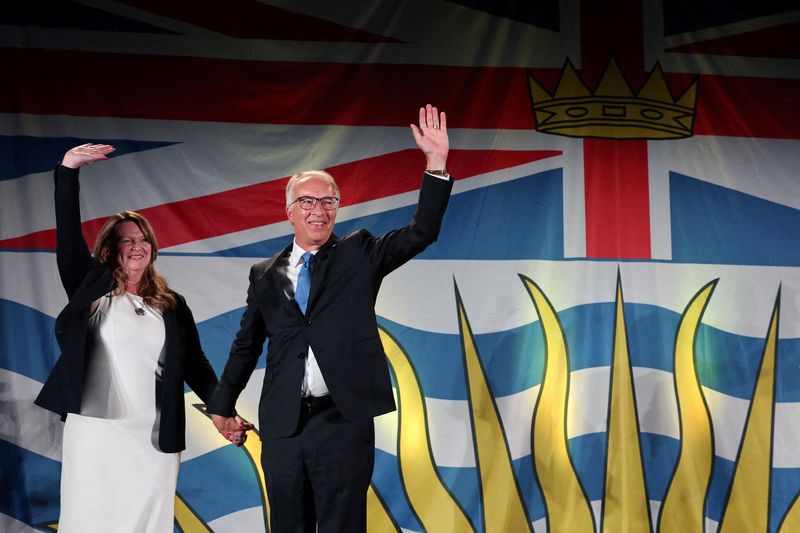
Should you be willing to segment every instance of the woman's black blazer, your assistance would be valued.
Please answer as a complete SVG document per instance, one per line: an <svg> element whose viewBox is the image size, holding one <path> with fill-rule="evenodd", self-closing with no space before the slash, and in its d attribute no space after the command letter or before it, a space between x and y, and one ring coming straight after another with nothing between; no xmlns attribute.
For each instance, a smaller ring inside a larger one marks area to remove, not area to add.
<svg viewBox="0 0 800 533"><path fill-rule="evenodd" d="M110 292L114 285L111 272L91 256L81 230L79 202L78 170L58 165L55 171L55 196L58 270L69 300L56 319L55 332L61 354L34 403L66 418L67 413L80 413L87 358L87 337L91 303ZM181 295L174 293L177 300L177 306L163 314L166 335L163 367L160 379L156 378L156 403L160 417L158 445L160 451L167 453L179 452L185 448L184 382L190 386L204 402L208 402L217 384L217 377L202 350L192 313Z"/></svg>

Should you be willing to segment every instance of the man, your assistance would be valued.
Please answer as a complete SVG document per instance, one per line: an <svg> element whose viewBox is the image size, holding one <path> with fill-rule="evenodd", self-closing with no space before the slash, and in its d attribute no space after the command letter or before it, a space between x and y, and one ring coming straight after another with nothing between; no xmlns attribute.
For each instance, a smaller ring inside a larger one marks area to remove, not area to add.
<svg viewBox="0 0 800 533"><path fill-rule="evenodd" d="M395 410L386 358L378 334L374 307L382 278L436 241L453 182L445 170L449 146L445 113L429 105L419 110L419 126L410 125L415 141L427 159L417 210L409 225L377 238L362 229L341 239L332 234L339 201L339 189L329 173L311 170L291 177L286 190L286 214L294 229L294 242L270 259L252 266L246 307L224 371L208 409L219 432L226 436L239 430L241 420L235 417L235 401L250 377L268 336L267 363L259 408L259 426L263 442L261 458L270 502L272 533L297 532L364 532L366 528L366 496L374 467L374 416Z"/></svg>

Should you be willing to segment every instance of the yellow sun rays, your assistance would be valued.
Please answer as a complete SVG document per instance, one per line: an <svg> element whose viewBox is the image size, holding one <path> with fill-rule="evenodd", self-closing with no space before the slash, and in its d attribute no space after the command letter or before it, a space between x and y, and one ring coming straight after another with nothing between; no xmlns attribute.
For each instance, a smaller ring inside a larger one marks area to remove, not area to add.
<svg viewBox="0 0 800 533"><path fill-rule="evenodd" d="M388 359L394 372L397 383L398 407L398 457L402 481L410 504L418 520L426 531L459 532L466 532L474 530L469 518L439 476L431 450L427 422L425 400L415 371L403 349L385 330L381 329L380 336Z"/></svg>
<svg viewBox="0 0 800 533"><path fill-rule="evenodd" d="M602 531L621 533L641 533L652 531L648 496L645 479L632 368L628 345L621 280L618 273L615 308L614 341L612 354L610 394L606 449L605 490L602 514Z"/></svg>
<svg viewBox="0 0 800 533"><path fill-rule="evenodd" d="M747 533L755 531L767 531L769 524L770 487L774 430L775 384L780 296L778 296L772 315L756 384L741 443L724 515L719 525L719 533Z"/></svg>
<svg viewBox="0 0 800 533"><path fill-rule="evenodd" d="M533 430L532 447L536 476L544 498L547 516L548 530L552 532L577 533L595 532L595 522L587 497L575 470L567 443L567 410L570 374L568 353L564 333L554 308L539 287L531 280L521 275L522 281L530 295L540 319L546 349L544 372L533 417Z"/></svg>
<svg viewBox="0 0 800 533"><path fill-rule="evenodd" d="M659 529L660 533L704 532L706 494L710 483L713 457L713 439L712 422L697 373L695 350L695 341L700 322L716 285L716 279L703 287L692 299L684 311L678 327L674 352L674 381L681 431L680 452L667 493L660 508Z"/></svg>

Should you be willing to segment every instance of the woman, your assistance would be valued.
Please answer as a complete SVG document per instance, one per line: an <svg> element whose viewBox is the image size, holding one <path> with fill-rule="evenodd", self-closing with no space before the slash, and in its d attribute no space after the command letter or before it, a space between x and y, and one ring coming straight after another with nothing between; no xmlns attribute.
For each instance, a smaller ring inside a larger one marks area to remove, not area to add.
<svg viewBox="0 0 800 533"><path fill-rule="evenodd" d="M56 320L56 337L62 353L35 403L59 414L66 423L64 428L59 532L119 531L164 533L173 531L174 498L181 451L185 448L184 381L206 402L210 399L218 379L202 351L193 317L183 297L171 290L153 266L158 250L151 226L143 216L127 210L108 219L98 234L92 258L80 228L78 167L106 158L115 148L101 144L86 144L70 149L55 170L55 194L58 271L70 301ZM244 442L246 425L231 431L229 439L239 446Z"/></svg>

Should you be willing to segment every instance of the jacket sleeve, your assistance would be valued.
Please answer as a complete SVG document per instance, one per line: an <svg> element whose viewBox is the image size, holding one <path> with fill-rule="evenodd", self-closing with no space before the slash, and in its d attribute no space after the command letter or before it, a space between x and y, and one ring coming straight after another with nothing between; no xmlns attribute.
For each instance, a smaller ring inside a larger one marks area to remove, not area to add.
<svg viewBox="0 0 800 533"><path fill-rule="evenodd" d="M261 355L266 337L266 328L257 302L255 293L256 267L250 269L249 284L245 310L240 322L240 328L232 345L228 360L216 389L208 406L209 413L227 416L235 415L235 406L237 398L246 385Z"/></svg>
<svg viewBox="0 0 800 533"><path fill-rule="evenodd" d="M184 298L178 295L178 310L180 314L181 326L184 330L184 337L186 358L184 372L184 380L195 393L202 399L204 403L208 404L218 382L216 374L202 349L195 321L193 315Z"/></svg>
<svg viewBox="0 0 800 533"><path fill-rule="evenodd" d="M55 185L56 242L57 264L62 283L70 300L92 267L92 258L81 229L81 219L79 201L79 169L72 169L59 164L54 171Z"/></svg>
<svg viewBox="0 0 800 533"><path fill-rule="evenodd" d="M410 222L407 226L394 230L379 238L368 237L362 242L374 267L384 276L397 268L424 250L431 244L437 240L453 184L452 179L446 180L426 174L423 177L417 208Z"/></svg>

